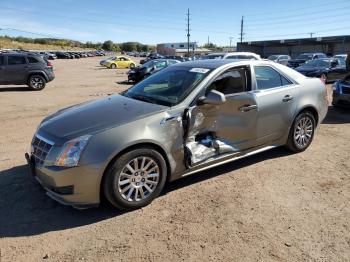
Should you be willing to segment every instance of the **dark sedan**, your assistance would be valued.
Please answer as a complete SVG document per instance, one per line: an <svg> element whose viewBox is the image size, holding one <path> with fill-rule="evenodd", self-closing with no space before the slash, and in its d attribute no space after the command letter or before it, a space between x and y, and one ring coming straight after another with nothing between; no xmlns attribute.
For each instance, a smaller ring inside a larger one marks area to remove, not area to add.
<svg viewBox="0 0 350 262"><path fill-rule="evenodd" d="M131 81L138 82L151 75L173 64L179 63L179 61L178 60L168 59L154 59L156 60L151 60L142 65L142 66L134 68L128 71L128 81Z"/></svg>
<svg viewBox="0 0 350 262"><path fill-rule="evenodd" d="M344 61L340 59L326 58L318 59L309 61L301 66L297 67L298 68L294 69L308 77L315 77L323 79L324 82L331 82L339 80L345 77L347 74L346 66Z"/></svg>
<svg viewBox="0 0 350 262"><path fill-rule="evenodd" d="M350 75L339 81L333 84L333 99L332 104L337 107L346 107L350 108Z"/></svg>
<svg viewBox="0 0 350 262"><path fill-rule="evenodd" d="M294 59L289 60L287 65L292 68L296 68L300 66L309 61L319 59L327 58L327 56L323 53L303 53L299 55Z"/></svg>

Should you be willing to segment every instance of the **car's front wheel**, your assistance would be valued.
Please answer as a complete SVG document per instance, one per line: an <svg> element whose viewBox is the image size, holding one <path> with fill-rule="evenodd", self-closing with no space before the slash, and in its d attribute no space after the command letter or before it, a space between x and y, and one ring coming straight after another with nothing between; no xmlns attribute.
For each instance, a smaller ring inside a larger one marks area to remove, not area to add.
<svg viewBox="0 0 350 262"><path fill-rule="evenodd" d="M131 63L129 67L131 68L129 69L135 68L135 64Z"/></svg>
<svg viewBox="0 0 350 262"><path fill-rule="evenodd" d="M111 63L110 68L113 69L117 68L116 64L112 64Z"/></svg>
<svg viewBox="0 0 350 262"><path fill-rule="evenodd" d="M299 114L294 121L292 126L290 130L288 139L287 146L291 151L296 152L301 152L307 149L311 143L313 139L314 134L316 125L315 118L311 112L306 111Z"/></svg>
<svg viewBox="0 0 350 262"><path fill-rule="evenodd" d="M28 85L30 88L31 89L37 91L44 89L46 85L46 80L43 76L39 75L31 75L28 81Z"/></svg>
<svg viewBox="0 0 350 262"><path fill-rule="evenodd" d="M123 210L133 210L147 205L161 193L165 183L167 175L167 170L165 161L162 155L152 148L145 147L132 150L119 157L106 172L103 182L103 188L105 196L113 206Z"/></svg>

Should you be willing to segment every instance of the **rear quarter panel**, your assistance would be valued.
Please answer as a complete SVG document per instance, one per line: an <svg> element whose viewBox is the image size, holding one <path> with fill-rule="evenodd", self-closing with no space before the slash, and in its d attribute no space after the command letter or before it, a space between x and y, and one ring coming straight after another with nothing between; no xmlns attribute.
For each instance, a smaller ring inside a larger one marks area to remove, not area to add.
<svg viewBox="0 0 350 262"><path fill-rule="evenodd" d="M320 79L316 78L306 78L300 82L300 92L299 99L297 103L297 114L304 109L308 107L312 107L317 110L318 116L318 124L322 122L326 115L328 110L327 90L325 85Z"/></svg>

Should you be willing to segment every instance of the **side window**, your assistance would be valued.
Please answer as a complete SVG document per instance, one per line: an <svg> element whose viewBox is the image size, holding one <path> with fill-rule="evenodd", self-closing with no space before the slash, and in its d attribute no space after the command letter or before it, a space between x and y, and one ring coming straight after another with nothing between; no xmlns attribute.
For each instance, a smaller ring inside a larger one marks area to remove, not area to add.
<svg viewBox="0 0 350 262"><path fill-rule="evenodd" d="M314 59L318 59L319 57L320 56L316 55L312 58Z"/></svg>
<svg viewBox="0 0 350 262"><path fill-rule="evenodd" d="M26 64L26 62L25 57L21 56L8 56L8 65L17 65Z"/></svg>
<svg viewBox="0 0 350 262"><path fill-rule="evenodd" d="M291 82L275 70L272 68L268 66L256 66L254 67L257 86L257 88L261 90L273 88L292 84Z"/></svg>
<svg viewBox="0 0 350 262"><path fill-rule="evenodd" d="M214 89L226 95L228 95L243 92L248 91L247 84L247 76L246 69L244 68L233 68L235 69L230 69L222 74L212 83L207 91Z"/></svg>
<svg viewBox="0 0 350 262"><path fill-rule="evenodd" d="M0 56L0 66L4 65L4 56Z"/></svg>
<svg viewBox="0 0 350 262"><path fill-rule="evenodd" d="M39 62L36 58L32 57L27 57L29 63L38 63Z"/></svg>

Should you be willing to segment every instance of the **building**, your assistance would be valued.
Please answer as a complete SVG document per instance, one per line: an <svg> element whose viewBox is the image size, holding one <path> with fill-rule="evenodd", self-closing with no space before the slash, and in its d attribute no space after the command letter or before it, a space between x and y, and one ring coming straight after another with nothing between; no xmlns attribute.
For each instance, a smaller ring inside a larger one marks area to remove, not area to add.
<svg viewBox="0 0 350 262"><path fill-rule="evenodd" d="M256 41L237 43L237 51L253 52L265 57L276 54L283 54L290 55L293 59L297 56L302 53L309 52L322 52L328 55L333 55L337 54L350 52L350 35L346 35L344 36L331 36L327 37L305 38L296 39L274 40L270 40Z"/></svg>
<svg viewBox="0 0 350 262"><path fill-rule="evenodd" d="M161 54L162 55L173 55L182 56L187 55L188 49L188 43L186 42L181 42L177 43L167 43L157 44L157 53ZM211 52L211 50L204 48L199 48L197 43L195 42L190 42L189 45L189 49L191 54L197 55L201 55L206 54Z"/></svg>

